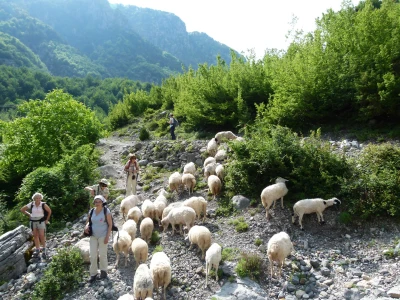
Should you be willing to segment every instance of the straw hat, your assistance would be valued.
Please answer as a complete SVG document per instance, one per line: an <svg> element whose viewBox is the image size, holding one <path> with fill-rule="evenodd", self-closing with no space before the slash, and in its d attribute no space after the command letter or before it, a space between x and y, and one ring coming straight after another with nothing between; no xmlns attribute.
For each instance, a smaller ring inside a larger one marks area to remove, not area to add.
<svg viewBox="0 0 400 300"><path fill-rule="evenodd" d="M133 153L129 153L128 157L129 159L133 157L136 158L136 155Z"/></svg>
<svg viewBox="0 0 400 300"><path fill-rule="evenodd" d="M108 186L109 184L109 182L104 178L103 178L98 182L104 184Z"/></svg>

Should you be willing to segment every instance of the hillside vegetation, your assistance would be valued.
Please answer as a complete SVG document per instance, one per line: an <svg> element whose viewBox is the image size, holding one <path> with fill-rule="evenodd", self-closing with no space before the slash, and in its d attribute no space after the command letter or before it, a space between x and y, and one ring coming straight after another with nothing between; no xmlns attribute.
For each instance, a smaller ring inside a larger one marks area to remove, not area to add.
<svg viewBox="0 0 400 300"><path fill-rule="evenodd" d="M89 76L82 80L47 77L41 73L30 73L8 67L3 80L14 82L14 92L6 87L0 90L0 99L10 99L20 93L29 98L29 90L42 96L45 92L47 99L23 103L1 123L0 174L4 207L2 215L9 220L19 221L14 207L36 191L52 194L53 199L58 199L60 213L65 204L83 203L82 186L98 176L94 171L97 157L94 145L104 133L96 115L101 117L104 128L144 140L168 137L168 125L164 116L166 111L173 111L182 125L177 131L180 138L198 138L211 137L218 131L228 129L245 136L245 142L232 144L223 203L236 193L245 193L257 199L262 189L279 175L288 179L295 185L290 195L292 200L307 197L342 197L346 199L344 221L354 216L366 218L381 216L399 216L400 156L398 146L393 143L367 147L356 160L332 153L320 135L328 130L340 134L342 128L361 141L372 140L382 142L399 137L399 127L394 125L400 114L398 65L400 44L400 5L388 0L378 4L368 1L355 8L348 3L338 12L329 11L317 20L318 28L315 32L297 36L286 51L269 51L262 60L240 58L232 51L230 64L220 57L216 58L216 65L201 64L197 70L192 68L164 80L161 85L143 85L120 79L102 80ZM32 83L23 94L19 85L27 73ZM60 113L59 98L74 108ZM64 130L65 136L53 135L54 127ZM58 221L63 222L72 217L72 213L65 213ZM78 176L66 184L66 174ZM61 86L65 91L57 90L48 93L49 89ZM86 106L94 108L96 114L89 112ZM24 142L34 149L27 151ZM47 114L39 113L42 105ZM29 163L24 160L28 151Z"/></svg>

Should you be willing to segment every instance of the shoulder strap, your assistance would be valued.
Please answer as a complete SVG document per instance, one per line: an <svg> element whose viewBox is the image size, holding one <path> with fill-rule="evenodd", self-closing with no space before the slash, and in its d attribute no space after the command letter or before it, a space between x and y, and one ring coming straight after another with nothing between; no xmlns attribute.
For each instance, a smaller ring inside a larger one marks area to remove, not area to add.
<svg viewBox="0 0 400 300"><path fill-rule="evenodd" d="M94 208L92 208L89 213L89 226L93 225L92 224L91 218L93 214Z"/></svg>

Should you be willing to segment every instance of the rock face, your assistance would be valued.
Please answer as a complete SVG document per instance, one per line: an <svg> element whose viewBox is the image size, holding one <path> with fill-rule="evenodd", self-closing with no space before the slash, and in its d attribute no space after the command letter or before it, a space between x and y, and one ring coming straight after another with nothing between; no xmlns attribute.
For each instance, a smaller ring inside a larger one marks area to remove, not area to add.
<svg viewBox="0 0 400 300"><path fill-rule="evenodd" d="M4 234L0 237L0 281L7 281L11 279L19 276L27 270L27 264L24 256L28 249L32 247L32 242L28 240L30 240L32 236L31 231L28 227L21 225L13 230L8 232Z"/></svg>

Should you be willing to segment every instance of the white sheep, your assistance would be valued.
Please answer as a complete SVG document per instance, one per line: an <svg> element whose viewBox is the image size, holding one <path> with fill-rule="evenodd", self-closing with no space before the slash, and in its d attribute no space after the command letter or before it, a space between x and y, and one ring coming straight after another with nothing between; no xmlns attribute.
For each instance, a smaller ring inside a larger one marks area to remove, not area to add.
<svg viewBox="0 0 400 300"><path fill-rule="evenodd" d="M285 178L278 177L275 184L268 186L264 188L261 194L261 200L264 207L265 207L267 220L268 218L269 220L269 209L274 202L274 209L276 204L276 200L281 199L281 206L283 209L283 197L287 194L288 190L285 184L285 182L289 180L283 179Z"/></svg>
<svg viewBox="0 0 400 300"><path fill-rule="evenodd" d="M131 235L131 240L134 240L136 236L137 226L136 222L134 221L135 220L129 219L123 224L122 229L123 230L129 233L130 237Z"/></svg>
<svg viewBox="0 0 400 300"><path fill-rule="evenodd" d="M304 214L308 214L315 213L317 214L318 221L321 225L325 222L323 218L323 211L328 207L341 204L340 200L335 197L327 200L321 198L307 199L301 200L296 202L293 207L292 220L293 225L297 216L299 217L299 224L302 230L304 229L302 223L302 219Z"/></svg>
<svg viewBox="0 0 400 300"><path fill-rule="evenodd" d="M130 219L134 220L136 223L137 224L138 224L140 220L143 216L142 212L139 207L135 206L128 211L127 218Z"/></svg>
<svg viewBox="0 0 400 300"><path fill-rule="evenodd" d="M213 138L208 142L207 147L207 151L210 156L214 157L217 151L218 146L217 142L215 138Z"/></svg>
<svg viewBox="0 0 400 300"><path fill-rule="evenodd" d="M206 218L206 214L207 202L203 197L191 197L183 202L183 205L189 207L193 208L196 213L197 218L200 219L202 213L203 215L203 222L204 222Z"/></svg>
<svg viewBox="0 0 400 300"><path fill-rule="evenodd" d="M218 281L218 272L219 264L222 258L222 249L220 245L214 242L206 252L205 258L206 264L206 288L208 284L208 276L210 272L210 270L214 267L216 275L216 281Z"/></svg>
<svg viewBox="0 0 400 300"><path fill-rule="evenodd" d="M138 268L136 270L134 277L133 290L135 299L144 299L147 297L152 297L153 295L153 281L152 276L150 270L146 264L140 264Z"/></svg>
<svg viewBox="0 0 400 300"><path fill-rule="evenodd" d="M169 193L164 189L163 188L159 190L158 195L161 195L165 197L166 198L170 197L169 196Z"/></svg>
<svg viewBox="0 0 400 300"><path fill-rule="evenodd" d="M163 252L154 253L150 263L150 271L152 275L153 283L157 295L159 287L161 287L163 293L163 298L166 299L166 287L170 284L171 280L171 265L170 260L167 255Z"/></svg>
<svg viewBox="0 0 400 300"><path fill-rule="evenodd" d="M144 218L148 218L155 219L155 206L153 202L149 199L145 199L141 207L142 213Z"/></svg>
<svg viewBox="0 0 400 300"><path fill-rule="evenodd" d="M174 208L183 206L183 201L179 201L171 203L164 209L164 210L162 214L162 218L165 218L172 209Z"/></svg>
<svg viewBox="0 0 400 300"><path fill-rule="evenodd" d="M194 224L194 220L195 222L196 215L195 211L191 208L189 207L183 206L181 207L173 208L168 214L165 218L163 218L161 222L163 229L164 227L164 232L165 232L169 225L170 223L172 227L172 234L174 234L175 226L175 225L179 225L180 227L180 232L183 236L182 225L186 225L187 229L190 230L190 229Z"/></svg>
<svg viewBox="0 0 400 300"><path fill-rule="evenodd" d="M182 184L182 177L180 173L178 172L174 172L174 173L170 175L169 180L169 188L171 192L176 191L178 195L179 194L179 190Z"/></svg>
<svg viewBox="0 0 400 300"><path fill-rule="evenodd" d="M196 225L192 227L191 228L188 233L188 238L190 242L190 246L189 249L191 249L193 244L196 244L202 252L202 258L203 260L205 256L205 252L211 245L211 233L207 227L203 226Z"/></svg>
<svg viewBox="0 0 400 300"><path fill-rule="evenodd" d="M293 249L293 245L288 234L284 232L281 232L276 234L271 237L268 243L267 249L267 253L270 265L271 271L271 279L273 276L273 263L276 262L278 263L279 277L281 276L281 270L283 266L285 258L291 253Z"/></svg>
<svg viewBox="0 0 400 300"><path fill-rule="evenodd" d="M124 230L119 230L117 234L117 238L115 239L114 240L113 245L114 253L115 251L117 257L116 261L115 268L117 268L119 263L119 257L121 252L124 253L125 257L125 267L127 266L127 262L129 257L129 250L131 246L132 240L130 234Z"/></svg>
<svg viewBox="0 0 400 300"><path fill-rule="evenodd" d="M217 194L218 196L221 190L222 186L221 180L217 177L219 176L214 175L210 175L208 178L208 182L209 192L211 192L213 194L213 198L214 200Z"/></svg>
<svg viewBox="0 0 400 300"><path fill-rule="evenodd" d="M120 300L135 300L133 296L129 294L125 294L121 296L117 299Z"/></svg>
<svg viewBox="0 0 400 300"><path fill-rule="evenodd" d="M163 212L166 207L168 203L166 196L160 195L155 199L154 204L155 209L154 216L155 220L159 221L158 222L158 224L159 226L162 218L162 216Z"/></svg>
<svg viewBox="0 0 400 300"><path fill-rule="evenodd" d="M194 163L192 162L187 163L184 167L183 174L185 174L189 173L193 175L195 175L196 171L196 167Z"/></svg>
<svg viewBox="0 0 400 300"><path fill-rule="evenodd" d="M206 158L203 164L204 169L208 164L212 163L216 163L216 161L214 157L210 157Z"/></svg>
<svg viewBox="0 0 400 300"><path fill-rule="evenodd" d="M237 136L230 131L221 131L223 132L218 132L215 136L215 140L216 140L218 144L227 140L236 140L237 138Z"/></svg>
<svg viewBox="0 0 400 300"><path fill-rule="evenodd" d="M222 182L225 176L224 166L221 164L217 164L215 170L215 175L217 175L219 179L220 177L221 182Z"/></svg>
<svg viewBox="0 0 400 300"><path fill-rule="evenodd" d="M193 193L195 185L196 185L196 181L195 176L189 173L187 174L183 174L182 177L182 182L183 186L187 188L190 196L191 191Z"/></svg>
<svg viewBox="0 0 400 300"><path fill-rule="evenodd" d="M217 161L222 161L226 159L227 157L227 155L226 150L222 149L220 149L220 151L219 149L215 155L216 162Z"/></svg>
<svg viewBox="0 0 400 300"><path fill-rule="evenodd" d="M139 238L135 238L132 243L131 246L131 247L134 257L136 263L136 267L142 263L145 263L148 257L148 245L143 239Z"/></svg>
<svg viewBox="0 0 400 300"><path fill-rule="evenodd" d="M138 204L140 200L138 196L136 195L129 195L128 197L124 198L121 202L120 207L120 211L123 217L124 221L126 220L125 215L127 215L130 209L138 205Z"/></svg>
<svg viewBox="0 0 400 300"><path fill-rule="evenodd" d="M147 244L150 240L154 228L154 224L152 219L148 217L147 217L143 219L140 225L140 228L141 238L147 242Z"/></svg>
<svg viewBox="0 0 400 300"><path fill-rule="evenodd" d="M204 175L205 179L209 179L207 178L211 175L215 175L216 173L216 168L217 164L215 162L207 164L204 168Z"/></svg>

